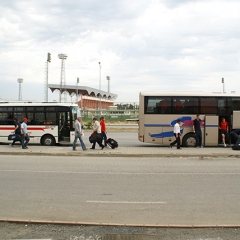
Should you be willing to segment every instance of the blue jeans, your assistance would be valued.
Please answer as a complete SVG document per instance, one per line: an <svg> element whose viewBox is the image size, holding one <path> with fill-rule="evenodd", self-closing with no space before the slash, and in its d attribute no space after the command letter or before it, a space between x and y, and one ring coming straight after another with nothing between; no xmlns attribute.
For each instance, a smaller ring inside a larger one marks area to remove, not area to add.
<svg viewBox="0 0 240 240"><path fill-rule="evenodd" d="M104 146L106 147L107 145L106 140L107 142L107 137L105 132L102 132L102 134L104 142Z"/></svg>
<svg viewBox="0 0 240 240"><path fill-rule="evenodd" d="M22 138L21 144L22 142L22 148L26 148L29 141L29 137L27 133L25 137L23 133L21 136Z"/></svg>
<svg viewBox="0 0 240 240"><path fill-rule="evenodd" d="M201 147L202 145L202 134L201 130L197 130L195 133L196 137L196 147Z"/></svg>
<svg viewBox="0 0 240 240"><path fill-rule="evenodd" d="M86 150L86 147L83 141L82 136L75 136L75 138L73 144L73 150L77 149L76 148L76 143L78 139L79 139L81 146L83 150Z"/></svg>

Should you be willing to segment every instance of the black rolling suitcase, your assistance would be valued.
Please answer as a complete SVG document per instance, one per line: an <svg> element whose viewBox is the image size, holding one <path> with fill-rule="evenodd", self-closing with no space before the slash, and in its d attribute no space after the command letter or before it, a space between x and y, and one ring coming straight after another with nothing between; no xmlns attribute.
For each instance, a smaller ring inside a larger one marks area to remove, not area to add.
<svg viewBox="0 0 240 240"><path fill-rule="evenodd" d="M118 142L115 140L111 138L108 138L106 142L109 147L113 149L118 147Z"/></svg>

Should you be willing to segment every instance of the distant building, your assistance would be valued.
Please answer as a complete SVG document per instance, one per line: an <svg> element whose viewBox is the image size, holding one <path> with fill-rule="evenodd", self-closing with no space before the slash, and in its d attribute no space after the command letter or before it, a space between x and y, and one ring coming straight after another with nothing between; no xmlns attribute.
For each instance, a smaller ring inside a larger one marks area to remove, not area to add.
<svg viewBox="0 0 240 240"><path fill-rule="evenodd" d="M117 96L117 94L110 93L108 92L93 88L84 86L69 85L65 85L63 91L63 88L61 93L66 92L71 96L75 96L76 98L76 93L79 97L78 98L78 104L83 110L92 109L106 109L114 105L114 101L116 100ZM57 84L48 84L49 89L50 88L52 92L56 91L60 92L61 86Z"/></svg>

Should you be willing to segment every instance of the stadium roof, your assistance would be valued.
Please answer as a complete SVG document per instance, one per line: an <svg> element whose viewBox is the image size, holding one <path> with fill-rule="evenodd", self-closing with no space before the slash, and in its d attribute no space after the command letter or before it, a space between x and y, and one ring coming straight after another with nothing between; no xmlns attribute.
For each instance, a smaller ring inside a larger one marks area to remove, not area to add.
<svg viewBox="0 0 240 240"><path fill-rule="evenodd" d="M78 94L82 94L83 96L100 97L108 99L115 100L116 99L118 95L97 89L89 87L83 86L69 85L62 86L62 89L61 86L58 84L48 84L48 86L51 90L53 92L56 90L60 91L61 88L61 92L67 91L69 94L70 95L74 93L75 95L78 88Z"/></svg>

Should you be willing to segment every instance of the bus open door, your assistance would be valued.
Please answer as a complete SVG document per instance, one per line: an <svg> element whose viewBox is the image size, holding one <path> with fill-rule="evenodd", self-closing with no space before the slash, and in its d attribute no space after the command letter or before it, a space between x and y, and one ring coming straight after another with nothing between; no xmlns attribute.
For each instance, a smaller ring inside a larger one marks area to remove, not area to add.
<svg viewBox="0 0 240 240"><path fill-rule="evenodd" d="M204 145L209 146L216 146L218 145L218 141L219 123L219 117L217 116L205 116L205 120L204 139Z"/></svg>

